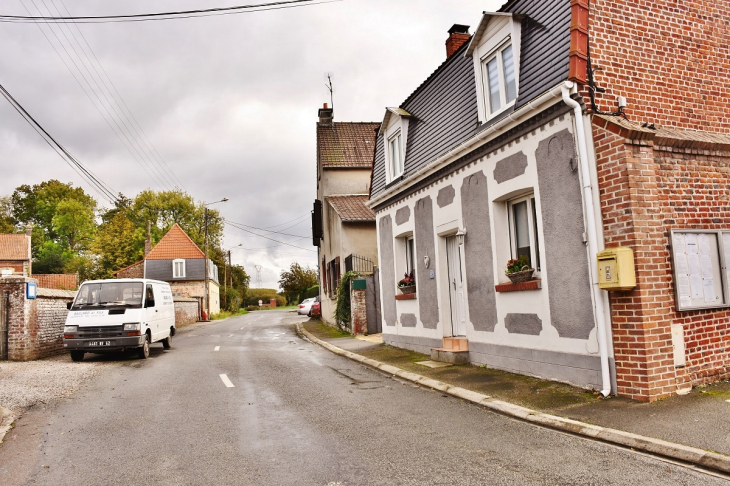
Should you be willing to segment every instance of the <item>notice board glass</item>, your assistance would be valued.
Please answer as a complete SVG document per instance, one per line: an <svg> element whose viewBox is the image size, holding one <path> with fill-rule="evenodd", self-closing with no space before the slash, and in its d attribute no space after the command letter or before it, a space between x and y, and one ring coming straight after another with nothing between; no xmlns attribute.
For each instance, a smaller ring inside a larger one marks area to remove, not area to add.
<svg viewBox="0 0 730 486"><path fill-rule="evenodd" d="M726 262L730 262L730 231L716 230L702 230L676 229L670 231L671 239L670 245L671 249L675 296L675 303L677 311L684 311L711 308L729 307L728 285L730 278Z"/></svg>

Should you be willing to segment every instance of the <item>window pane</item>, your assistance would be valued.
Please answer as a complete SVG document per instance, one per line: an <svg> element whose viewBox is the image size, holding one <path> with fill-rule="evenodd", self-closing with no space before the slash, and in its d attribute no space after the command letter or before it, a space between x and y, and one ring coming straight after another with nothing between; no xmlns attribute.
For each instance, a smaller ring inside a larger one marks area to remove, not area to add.
<svg viewBox="0 0 730 486"><path fill-rule="evenodd" d="M506 102L509 103L516 98L516 84L515 75L513 54L511 45L502 51L502 56L506 94Z"/></svg>
<svg viewBox="0 0 730 486"><path fill-rule="evenodd" d="M406 241L406 256L407 272L409 273L414 270L414 242L413 238L407 238Z"/></svg>
<svg viewBox="0 0 730 486"><path fill-rule="evenodd" d="M515 245L517 256L518 258L523 255L527 256L529 260L531 256L528 214L527 201L523 201L513 205L513 214L515 229Z"/></svg>
<svg viewBox="0 0 730 486"><path fill-rule="evenodd" d="M401 142L401 134L398 134L397 139L397 152L398 168L398 172L400 175L403 171L402 149Z"/></svg>
<svg viewBox="0 0 730 486"><path fill-rule="evenodd" d="M487 72L489 95L490 113L493 113L500 109L501 105L500 94L500 88L498 68L497 58L496 57L487 62Z"/></svg>
<svg viewBox="0 0 730 486"><path fill-rule="evenodd" d="M391 169L391 173L392 177L396 177L398 175L396 154L397 156L396 144L396 140L390 140L390 149Z"/></svg>

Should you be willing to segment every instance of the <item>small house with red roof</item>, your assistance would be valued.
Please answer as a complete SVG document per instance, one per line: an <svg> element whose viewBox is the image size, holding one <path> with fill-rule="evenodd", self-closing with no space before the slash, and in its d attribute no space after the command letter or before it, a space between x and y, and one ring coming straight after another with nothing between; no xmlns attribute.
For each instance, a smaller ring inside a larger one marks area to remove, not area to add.
<svg viewBox="0 0 730 486"><path fill-rule="evenodd" d="M24 234L0 234L0 275L4 276L17 275L30 276L32 269L31 238L30 239L30 229Z"/></svg>
<svg viewBox="0 0 730 486"><path fill-rule="evenodd" d="M182 297L203 299L205 292L205 254L176 222L154 247L146 253L145 258L141 261L115 272L116 278L146 278L160 280L170 283L173 293L177 297ZM220 313L220 303L218 269L212 261L208 259L209 291L209 299L210 315Z"/></svg>

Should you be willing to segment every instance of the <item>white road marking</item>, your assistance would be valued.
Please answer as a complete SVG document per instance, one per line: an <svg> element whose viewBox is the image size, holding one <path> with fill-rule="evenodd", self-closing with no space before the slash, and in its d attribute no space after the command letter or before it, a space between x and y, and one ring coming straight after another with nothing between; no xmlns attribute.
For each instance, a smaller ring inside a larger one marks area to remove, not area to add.
<svg viewBox="0 0 730 486"><path fill-rule="evenodd" d="M231 334L227 337L233 337L234 335L235 334Z"/></svg>
<svg viewBox="0 0 730 486"><path fill-rule="evenodd" d="M220 350L220 346L216 346L214 349L214 351L218 351Z"/></svg>
<svg viewBox="0 0 730 486"><path fill-rule="evenodd" d="M235 387L227 376L226 374L220 374L219 376L223 382L225 386L231 388L231 387Z"/></svg>

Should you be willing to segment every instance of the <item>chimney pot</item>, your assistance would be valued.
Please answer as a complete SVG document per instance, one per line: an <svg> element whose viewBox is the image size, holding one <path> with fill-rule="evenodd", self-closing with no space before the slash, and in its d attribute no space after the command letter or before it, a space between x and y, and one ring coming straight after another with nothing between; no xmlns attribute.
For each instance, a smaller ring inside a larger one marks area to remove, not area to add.
<svg viewBox="0 0 730 486"><path fill-rule="evenodd" d="M27 236L32 236L32 227L31 225L27 225L25 229L26 230L25 233Z"/></svg>
<svg viewBox="0 0 730 486"><path fill-rule="evenodd" d="M447 59L449 58L465 44L471 39L471 35L469 33L469 26L460 24L455 24L448 30L449 36L446 41Z"/></svg>

